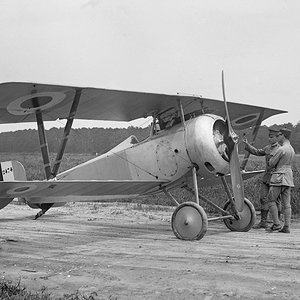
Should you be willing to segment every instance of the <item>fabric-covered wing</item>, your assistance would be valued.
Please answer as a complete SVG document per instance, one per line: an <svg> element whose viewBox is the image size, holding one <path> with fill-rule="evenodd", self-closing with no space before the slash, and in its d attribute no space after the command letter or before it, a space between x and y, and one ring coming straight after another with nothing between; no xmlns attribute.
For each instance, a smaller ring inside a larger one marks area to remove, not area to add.
<svg viewBox="0 0 300 300"><path fill-rule="evenodd" d="M160 184L166 183L168 181L150 181L110 180L103 180L81 181L75 180L73 181L22 181L0 182L0 199L19 197L39 197L43 198L52 197L81 196L92 196L115 195L139 195L155 188L159 188Z"/></svg>
<svg viewBox="0 0 300 300"><path fill-rule="evenodd" d="M64 119L68 117L70 109L75 96L80 97L79 104L76 115L76 119L102 120L123 121L131 121L135 119L148 116L154 113L159 113L167 110L173 107L177 108L179 99L183 105L185 114L190 113L210 113L225 117L225 113L223 101L189 96L171 95L102 89L30 83L25 83L17 82L15 83L4 83L0 84L0 123L35 122L35 111L39 110L43 112L43 119L46 121L53 121L59 119ZM233 127L237 129L242 129L255 125L258 119L262 121L273 115L285 112L284 111L261 107L228 102L228 107Z"/></svg>

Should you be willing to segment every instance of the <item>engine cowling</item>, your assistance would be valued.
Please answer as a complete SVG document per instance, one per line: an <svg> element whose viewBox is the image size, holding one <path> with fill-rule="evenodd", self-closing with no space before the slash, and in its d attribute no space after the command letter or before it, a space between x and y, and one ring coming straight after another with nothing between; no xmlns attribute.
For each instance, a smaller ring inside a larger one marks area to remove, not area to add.
<svg viewBox="0 0 300 300"><path fill-rule="evenodd" d="M186 145L189 156L193 163L197 164L199 167L199 175L207 175L207 173L214 175L221 174L225 174L229 172L229 161L228 148L225 142L227 134L227 126L223 118L210 114L202 115L188 122L186 128Z"/></svg>

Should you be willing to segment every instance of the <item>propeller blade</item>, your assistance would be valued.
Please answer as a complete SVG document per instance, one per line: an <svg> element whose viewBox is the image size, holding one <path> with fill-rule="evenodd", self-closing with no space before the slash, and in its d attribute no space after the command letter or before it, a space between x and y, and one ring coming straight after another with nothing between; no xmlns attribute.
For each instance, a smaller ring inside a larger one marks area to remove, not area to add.
<svg viewBox="0 0 300 300"><path fill-rule="evenodd" d="M231 125L229 113L228 109L227 104L225 93L224 75L224 73L222 70L222 90L224 103L226 115L226 119L228 127L229 136L235 144L236 143L238 142L238 136L234 131Z"/></svg>
<svg viewBox="0 0 300 300"><path fill-rule="evenodd" d="M238 212L242 212L244 207L244 186L240 166L238 154L238 135L234 131L231 125L229 113L226 100L225 93L224 77L224 73L222 70L222 87L223 97L226 114L226 118L228 129L228 145L230 156L229 162L230 164L230 170L232 186L234 199L235 200L236 208Z"/></svg>
<svg viewBox="0 0 300 300"><path fill-rule="evenodd" d="M236 208L238 212L242 212L243 211L244 203L244 185L243 180L241 174L239 159L238 154L238 147L236 143L230 157L230 170L232 186L234 198L235 200Z"/></svg>

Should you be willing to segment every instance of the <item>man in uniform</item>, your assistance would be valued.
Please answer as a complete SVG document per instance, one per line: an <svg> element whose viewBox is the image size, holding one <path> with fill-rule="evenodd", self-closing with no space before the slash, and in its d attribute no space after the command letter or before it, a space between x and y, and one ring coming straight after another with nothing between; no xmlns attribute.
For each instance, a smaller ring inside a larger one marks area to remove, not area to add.
<svg viewBox="0 0 300 300"><path fill-rule="evenodd" d="M245 145L245 150L256 156L265 156L266 165L264 174L261 182L259 194L259 198L261 206L261 221L257 225L253 226L254 229L265 228L267 227L267 216L269 211L267 197L269 192L271 175L272 173L272 169L269 165L269 161L272 156L276 151L278 149L279 145L277 141L278 139L279 129L276 125L269 128L269 144L262 149L258 149L248 143L247 139L244 137L243 141ZM278 209L278 214L280 214L280 209Z"/></svg>
<svg viewBox="0 0 300 300"><path fill-rule="evenodd" d="M268 230L273 231L277 231L284 233L290 233L291 213L291 189L294 185L293 180L293 174L291 166L295 156L294 150L289 141L291 135L291 131L286 128L280 129L278 140L279 144L281 145L270 159L269 162L269 166L276 169L272 173L270 184L270 188L268 196L269 205L269 209L272 216L273 222L273 226ZM281 228L280 222L278 216L278 212L276 203L279 196L282 204L284 217L284 226Z"/></svg>

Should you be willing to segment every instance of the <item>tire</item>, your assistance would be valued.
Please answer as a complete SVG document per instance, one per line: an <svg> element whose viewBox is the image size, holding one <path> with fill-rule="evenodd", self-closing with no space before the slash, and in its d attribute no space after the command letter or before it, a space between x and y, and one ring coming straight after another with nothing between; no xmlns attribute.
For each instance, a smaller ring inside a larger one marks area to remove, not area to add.
<svg viewBox="0 0 300 300"><path fill-rule="evenodd" d="M204 210L201 206L196 203L192 202L186 202L181 204L177 207L173 213L171 222L174 235L179 239L186 240L200 240L205 234L207 230L208 224L207 216Z"/></svg>
<svg viewBox="0 0 300 300"><path fill-rule="evenodd" d="M253 205L249 200L245 198L244 203L244 208L243 210L240 214L240 220L230 219L225 219L224 222L227 228L232 231L246 232L250 230L254 224L256 216L255 209ZM224 210L231 212L232 212L232 204L229 200L224 206Z"/></svg>

